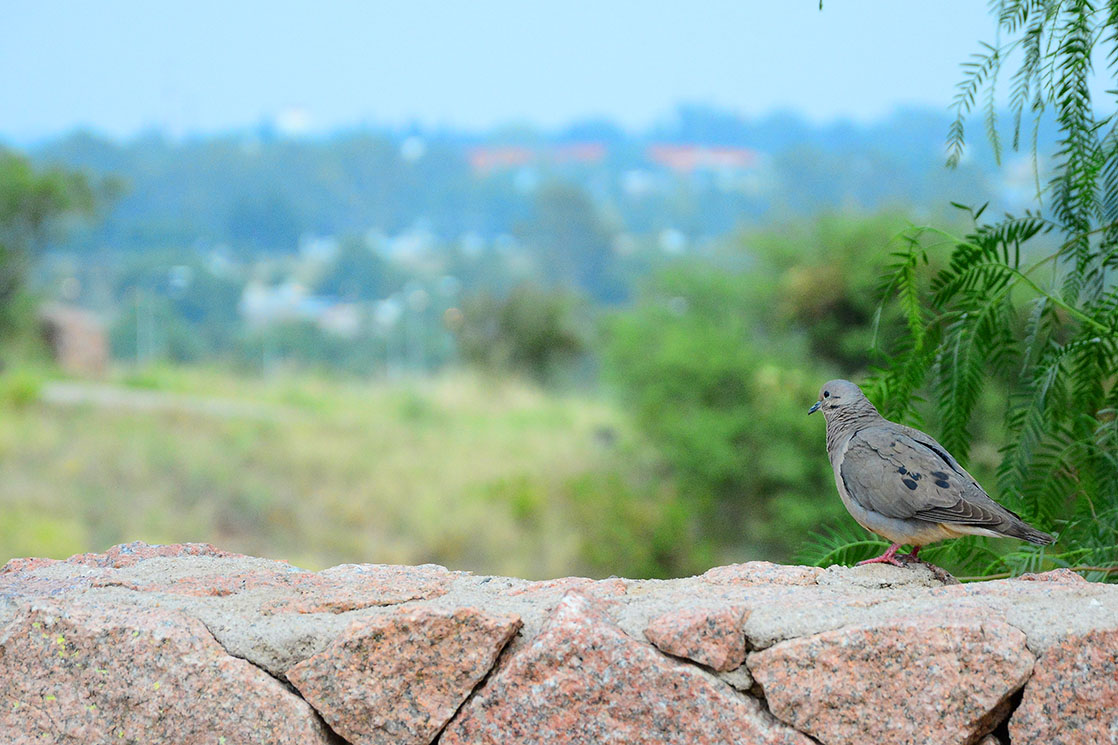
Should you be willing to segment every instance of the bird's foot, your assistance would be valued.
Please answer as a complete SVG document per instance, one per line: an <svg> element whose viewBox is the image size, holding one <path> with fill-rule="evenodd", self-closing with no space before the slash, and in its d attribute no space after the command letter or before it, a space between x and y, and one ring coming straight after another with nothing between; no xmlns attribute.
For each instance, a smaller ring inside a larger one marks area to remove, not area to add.
<svg viewBox="0 0 1118 745"><path fill-rule="evenodd" d="M858 566L875 563L885 563L900 567L904 567L906 565L897 559L896 554L900 547L900 544L892 544L883 555L877 557L858 562Z"/></svg>
<svg viewBox="0 0 1118 745"><path fill-rule="evenodd" d="M958 580L941 568L918 557L921 546L915 546L910 553L897 555L900 544L893 544L880 556L859 562L858 565L878 563L884 563L903 568L919 565L926 567L933 577L944 585L959 584Z"/></svg>
<svg viewBox="0 0 1118 745"><path fill-rule="evenodd" d="M905 567L906 565L894 557L890 557L883 555L875 558L865 560L858 562L857 566L879 563L884 563L899 567Z"/></svg>
<svg viewBox="0 0 1118 745"><path fill-rule="evenodd" d="M912 551L906 554L902 554L896 558L905 562L914 561L920 563L928 563L918 557L917 555L922 546L914 546Z"/></svg>

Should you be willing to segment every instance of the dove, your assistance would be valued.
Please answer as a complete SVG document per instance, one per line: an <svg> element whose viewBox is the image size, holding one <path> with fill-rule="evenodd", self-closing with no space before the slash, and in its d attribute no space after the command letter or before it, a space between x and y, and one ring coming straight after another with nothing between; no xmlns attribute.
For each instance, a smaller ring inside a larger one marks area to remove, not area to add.
<svg viewBox="0 0 1118 745"><path fill-rule="evenodd" d="M896 554L902 545L912 545L912 552L899 556L903 559L917 559L918 551L927 544L968 534L1018 538L1040 546L1052 543L1055 538L1028 525L1019 516L994 501L945 448L924 432L885 419L854 383L844 380L832 380L823 385L817 402L807 412L822 411L826 422L826 446L842 503L860 525L892 543L883 555L859 563L886 563L903 567Z"/></svg>

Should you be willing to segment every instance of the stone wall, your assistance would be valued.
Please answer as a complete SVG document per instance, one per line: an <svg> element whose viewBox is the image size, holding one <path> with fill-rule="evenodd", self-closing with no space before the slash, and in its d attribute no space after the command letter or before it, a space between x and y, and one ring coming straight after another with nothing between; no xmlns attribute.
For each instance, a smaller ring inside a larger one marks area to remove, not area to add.
<svg viewBox="0 0 1118 745"><path fill-rule="evenodd" d="M1068 571L964 585L945 584L924 567L808 568L758 562L714 568L702 576L668 581L568 578L538 582L449 571L439 566L344 565L313 574L279 562L228 553L203 544L160 546L131 544L62 561L17 558L0 570L0 743L369 743L402 745L480 743L760 743L781 745L1023 743L1118 743L1118 587L1088 583Z"/></svg>

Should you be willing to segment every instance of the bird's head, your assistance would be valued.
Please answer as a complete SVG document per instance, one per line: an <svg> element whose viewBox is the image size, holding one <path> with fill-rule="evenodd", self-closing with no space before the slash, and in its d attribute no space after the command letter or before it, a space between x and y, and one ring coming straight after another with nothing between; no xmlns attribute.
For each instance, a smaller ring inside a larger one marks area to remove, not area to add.
<svg viewBox="0 0 1118 745"><path fill-rule="evenodd" d="M826 419L833 413L845 409L860 410L866 407L873 408L859 387L850 381L838 379L826 382L821 389L818 400L808 411L809 415L818 410L822 410Z"/></svg>

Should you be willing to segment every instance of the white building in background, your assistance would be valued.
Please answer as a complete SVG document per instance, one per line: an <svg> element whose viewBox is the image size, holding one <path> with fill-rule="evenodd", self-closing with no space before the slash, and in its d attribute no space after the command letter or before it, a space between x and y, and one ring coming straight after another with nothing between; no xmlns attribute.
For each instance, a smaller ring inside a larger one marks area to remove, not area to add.
<svg viewBox="0 0 1118 745"><path fill-rule="evenodd" d="M339 301L335 298L313 295L299 282L289 281L276 285L270 285L257 281L252 281L245 286L238 304L238 312L250 328L263 328L276 323L301 321L314 323L323 331L346 338L353 338L360 333L363 315L361 306L355 303Z"/></svg>
<svg viewBox="0 0 1118 745"><path fill-rule="evenodd" d="M334 236L316 236L307 234L300 238L298 250L300 257L306 260L322 263L328 263L334 260L340 251L340 242Z"/></svg>
<svg viewBox="0 0 1118 745"><path fill-rule="evenodd" d="M363 313L361 308L358 304L350 302L339 302L325 308L317 319L317 323L320 329L335 336L350 339L356 338L362 330Z"/></svg>
<svg viewBox="0 0 1118 745"><path fill-rule="evenodd" d="M296 320L300 317L298 309L307 294L306 287L298 283L289 281L278 285L269 285L259 281L252 281L245 285L238 306L238 312L250 327L261 327L277 322Z"/></svg>
<svg viewBox="0 0 1118 745"><path fill-rule="evenodd" d="M437 244L437 238L434 234L426 225L420 223L407 230L399 233L388 240L387 245L387 258L405 264L409 264L425 260L432 254Z"/></svg>

